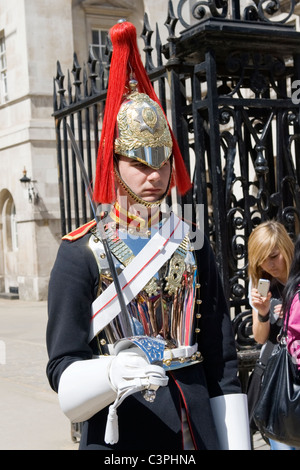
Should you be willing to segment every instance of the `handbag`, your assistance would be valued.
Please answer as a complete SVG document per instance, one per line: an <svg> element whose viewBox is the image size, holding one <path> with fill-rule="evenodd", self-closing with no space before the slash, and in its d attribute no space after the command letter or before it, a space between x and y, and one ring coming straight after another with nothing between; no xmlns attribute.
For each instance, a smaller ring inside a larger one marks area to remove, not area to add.
<svg viewBox="0 0 300 470"><path fill-rule="evenodd" d="M262 384L267 362L271 355L275 346L272 342L268 340L262 351L262 352L259 358L256 362L255 366L249 378L247 388L247 395L248 407L249 421L250 429L253 434L258 431L257 425L254 420L253 414L257 403L258 403L261 391Z"/></svg>
<svg viewBox="0 0 300 470"><path fill-rule="evenodd" d="M300 447L300 375L297 367L287 349L287 333L288 317L279 336L279 343L275 348L273 353L268 361L265 371L259 400L255 408L253 416L256 424L260 432L268 438L276 440L291 446Z"/></svg>

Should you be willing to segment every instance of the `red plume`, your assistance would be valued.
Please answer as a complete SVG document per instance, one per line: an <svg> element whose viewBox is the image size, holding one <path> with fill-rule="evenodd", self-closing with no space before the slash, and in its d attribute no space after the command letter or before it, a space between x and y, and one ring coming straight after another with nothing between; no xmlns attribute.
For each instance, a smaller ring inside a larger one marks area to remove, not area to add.
<svg viewBox="0 0 300 470"><path fill-rule="evenodd" d="M123 98L126 88L129 90L129 86L130 75L137 80L139 92L146 93L151 99L155 101L161 106L144 67L138 50L136 29L134 25L128 22L121 22L113 26L110 31L110 36L113 48L111 63L110 68L109 79L103 124L98 152L96 168L96 175L94 189L94 200L101 203L110 203L115 201L115 189L113 167L113 160L115 129L117 117ZM169 125L173 143L173 152L175 167L175 184L180 194L185 194L191 187L191 182L176 140Z"/></svg>

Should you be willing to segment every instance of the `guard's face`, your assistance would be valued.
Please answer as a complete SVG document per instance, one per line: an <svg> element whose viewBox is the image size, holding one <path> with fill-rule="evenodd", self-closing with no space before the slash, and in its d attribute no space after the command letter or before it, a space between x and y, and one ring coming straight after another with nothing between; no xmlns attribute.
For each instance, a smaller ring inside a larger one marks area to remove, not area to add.
<svg viewBox="0 0 300 470"><path fill-rule="evenodd" d="M154 202L159 200L163 197L167 190L169 182L171 169L171 163L169 159L158 169L154 169L136 160L122 156L118 156L118 170L122 179L137 196L147 202ZM122 196L128 196L123 188L119 186L119 194Z"/></svg>

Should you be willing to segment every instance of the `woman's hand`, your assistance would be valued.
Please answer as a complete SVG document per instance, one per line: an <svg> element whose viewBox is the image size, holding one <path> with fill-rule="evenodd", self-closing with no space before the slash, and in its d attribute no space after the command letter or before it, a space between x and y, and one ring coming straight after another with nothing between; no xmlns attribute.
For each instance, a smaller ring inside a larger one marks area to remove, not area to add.
<svg viewBox="0 0 300 470"><path fill-rule="evenodd" d="M262 317L268 316L270 306L271 292L269 292L265 298L261 296L256 288L251 288L251 301L254 308L252 313L253 323L252 328L255 341L263 345L267 340L269 336L270 328L270 322L268 321L263 322L259 321L258 314Z"/></svg>
<svg viewBox="0 0 300 470"><path fill-rule="evenodd" d="M267 296L263 297L261 296L256 288L252 288L251 291L251 301L253 306L258 312L261 316L263 316L267 315L270 309L270 300L272 296L271 292L268 292Z"/></svg>
<svg viewBox="0 0 300 470"><path fill-rule="evenodd" d="M282 305L281 303L274 306L274 315L279 318L283 318L283 314Z"/></svg>

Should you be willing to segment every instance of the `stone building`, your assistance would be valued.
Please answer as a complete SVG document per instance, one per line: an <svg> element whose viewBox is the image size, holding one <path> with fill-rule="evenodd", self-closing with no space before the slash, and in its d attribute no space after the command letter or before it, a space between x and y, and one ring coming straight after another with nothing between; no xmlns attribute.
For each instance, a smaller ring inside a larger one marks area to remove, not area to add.
<svg viewBox="0 0 300 470"><path fill-rule="evenodd" d="M58 59L64 71L71 68L73 61L73 53L76 52L80 64L87 61L90 44L101 54L107 30L121 18L125 18L135 24L139 35L142 29L145 10L153 26L164 21L167 15L167 0L59 0L0 0L0 295L27 300L46 300L49 276L61 238L56 151L53 111L53 80Z"/></svg>
<svg viewBox="0 0 300 470"><path fill-rule="evenodd" d="M141 51L145 43L139 38L143 27L144 13L147 12L152 30L158 23L162 44L167 40L167 30L163 24L167 18L168 0L59 0L0 0L0 296L18 297L24 300L43 300L47 298L49 276L61 240L60 210L55 130L53 114L53 85L58 59L65 74L67 70L72 75L73 56L75 51L80 65L87 61L90 47L101 56L105 45L105 38L109 29L122 17L136 25ZM192 7L203 3L196 0L172 0L175 13L178 5L185 5L182 11L188 18ZM300 4L297 3L294 15L289 20L299 31L299 14ZM249 4L254 0L244 0Z"/></svg>

